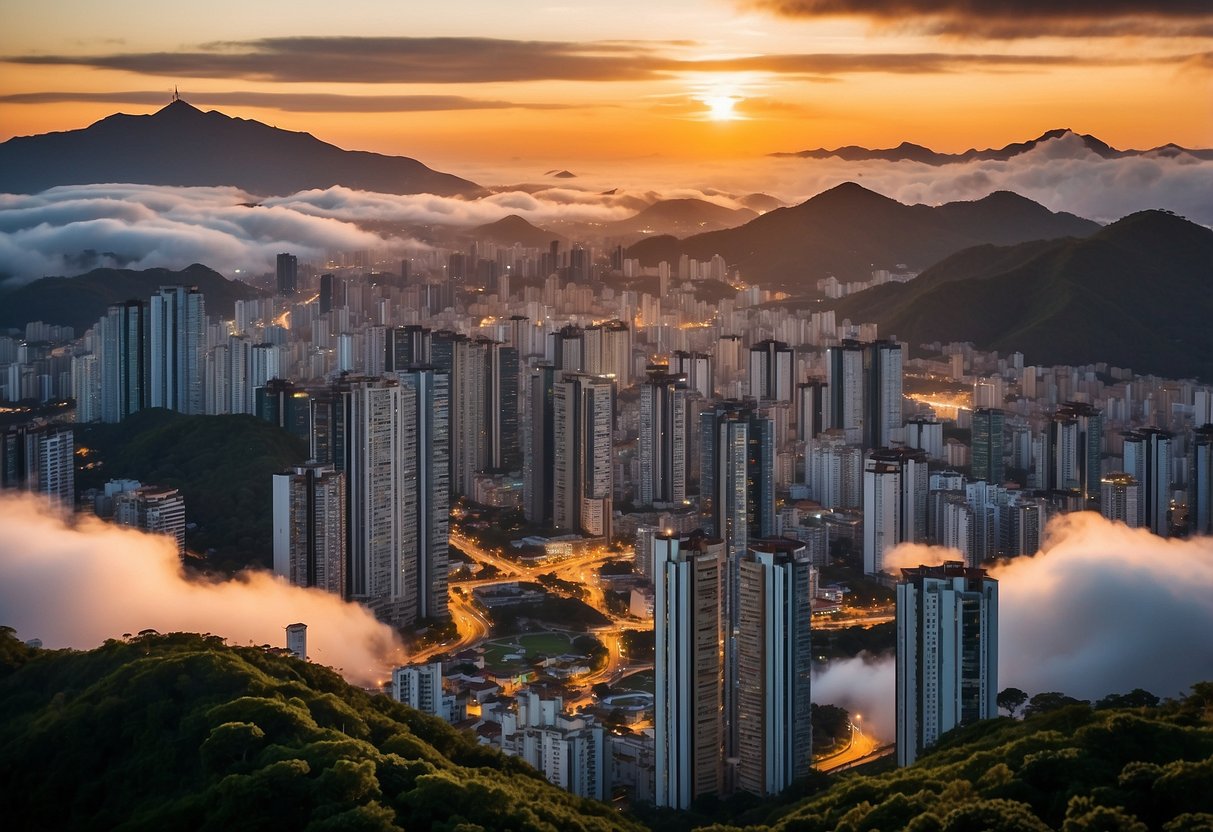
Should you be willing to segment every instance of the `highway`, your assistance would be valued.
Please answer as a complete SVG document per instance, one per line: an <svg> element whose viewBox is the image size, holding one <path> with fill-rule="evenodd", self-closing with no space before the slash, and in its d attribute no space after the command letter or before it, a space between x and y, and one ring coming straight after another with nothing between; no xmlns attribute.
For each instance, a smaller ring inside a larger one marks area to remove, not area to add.
<svg viewBox="0 0 1213 832"><path fill-rule="evenodd" d="M453 643L432 646L413 657L410 661L422 661L441 652L456 652L483 642L491 636L491 624L482 612L471 603L471 591L474 587L506 583L520 580L537 582L541 574L553 574L560 580L582 587L586 593L583 601L610 620L611 624L590 632L606 647L608 658L603 668L575 680L584 689L581 695L565 704L572 708L591 703L590 687L600 682L613 684L632 673L653 667L651 663L631 664L623 652L622 632L626 629L644 630L646 622L615 615L607 608L605 592L596 570L606 561L618 558L619 554L600 547L560 560L550 560L534 565L522 565L480 545L473 539L453 529L449 538L451 544L464 552L477 564L494 566L499 571L494 578L460 582L452 585L450 607L460 637ZM456 586L464 588L466 595L461 597L453 591Z"/></svg>
<svg viewBox="0 0 1213 832"><path fill-rule="evenodd" d="M840 771L885 755L890 752L893 746L885 746L876 738L863 732L856 723L849 723L851 730L851 741L845 749L825 759L815 762L815 767L822 772Z"/></svg>

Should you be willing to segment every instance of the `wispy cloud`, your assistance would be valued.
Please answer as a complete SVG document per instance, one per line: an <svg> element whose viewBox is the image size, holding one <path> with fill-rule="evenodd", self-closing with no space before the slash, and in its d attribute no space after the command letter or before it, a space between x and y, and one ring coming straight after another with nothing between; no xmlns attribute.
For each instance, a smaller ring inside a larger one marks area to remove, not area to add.
<svg viewBox="0 0 1213 832"><path fill-rule="evenodd" d="M280 82L395 83L459 84L557 80L595 82L655 80L688 73L761 72L802 77L822 77L854 73L948 73L980 68L1029 69L1078 63L1095 64L1135 62L1135 58L948 52L910 53L787 53L744 55L713 59L697 59L687 53L685 44L651 43L579 43L473 38L294 37L208 44L181 52L134 52L97 55L11 55L2 60L25 65L70 65L185 78L217 78Z"/></svg>
<svg viewBox="0 0 1213 832"><path fill-rule="evenodd" d="M1116 37L1128 35L1162 37L1213 37L1213 8L1207 0L1014 0L747 0L741 4L790 18L863 17L888 25L904 26L936 34L963 35L994 39L1010 39L1048 37Z"/></svg>
<svg viewBox="0 0 1213 832"><path fill-rule="evenodd" d="M355 95L337 94L235 91L221 92L191 92L187 96L192 103L208 106L237 106L262 107L294 112L339 112L358 113L442 111L498 109L534 109L543 110L566 109L577 105L480 99L451 95ZM165 91L139 90L105 92L54 91L0 95L0 103L17 104L40 104L73 102L153 105L164 104L168 95Z"/></svg>

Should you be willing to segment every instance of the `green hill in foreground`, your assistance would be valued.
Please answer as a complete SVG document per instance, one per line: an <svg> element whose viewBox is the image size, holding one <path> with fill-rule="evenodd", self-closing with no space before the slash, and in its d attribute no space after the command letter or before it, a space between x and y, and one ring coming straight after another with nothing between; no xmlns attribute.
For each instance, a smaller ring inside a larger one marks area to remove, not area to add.
<svg viewBox="0 0 1213 832"><path fill-rule="evenodd" d="M349 685L327 668L249 648L225 647L219 638L184 634L141 636L129 642L111 641L91 652L31 651L0 629L0 762L4 822L7 829L217 830L450 830L639 830L607 805L576 798L548 783L524 764L477 745L473 737L382 696L372 696Z"/></svg>
<svg viewBox="0 0 1213 832"><path fill-rule="evenodd" d="M215 637L188 634L146 635L86 652L30 650L0 627L0 767L6 828L98 828L124 830L491 830L639 830L641 825L604 804L578 799L550 785L524 764L477 745L473 737L392 701L351 687L330 669L248 647L228 647ZM1188 698L1153 707L1105 708L1054 700L1054 708L1022 721L995 719L953 732L913 767L876 774L815 775L777 800L703 800L693 813L639 810L654 829L735 829L951 832L1152 832L1213 831L1213 683L1201 683Z"/></svg>

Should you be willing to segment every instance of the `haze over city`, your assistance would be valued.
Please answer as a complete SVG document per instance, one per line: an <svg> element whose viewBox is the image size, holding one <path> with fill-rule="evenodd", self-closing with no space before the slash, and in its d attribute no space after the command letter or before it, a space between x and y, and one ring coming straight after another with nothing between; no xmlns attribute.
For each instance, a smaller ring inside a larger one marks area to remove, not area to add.
<svg viewBox="0 0 1213 832"><path fill-rule="evenodd" d="M20 828L934 829L1198 831L1213 827L1213 216L1213 11L1204 0L730 0L549 4L237 3L183 4L10 1L0 13L0 619L0 755L6 814Z"/></svg>

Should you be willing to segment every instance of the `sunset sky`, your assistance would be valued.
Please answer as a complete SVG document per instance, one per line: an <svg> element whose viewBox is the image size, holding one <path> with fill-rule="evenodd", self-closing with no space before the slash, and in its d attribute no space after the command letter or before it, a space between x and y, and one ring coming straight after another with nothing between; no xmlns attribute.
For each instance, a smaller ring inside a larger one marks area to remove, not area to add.
<svg viewBox="0 0 1213 832"><path fill-rule="evenodd" d="M1207 0L1029 0L587 0L562 4L492 0L307 2L275 0L195 3L3 0L0 23L0 137L78 128L113 112L150 113L167 103L174 86L194 105L312 133L344 147L410 155L457 172L463 166L545 159L561 167L578 160L722 160L841 144L888 146L907 140L947 151L1005 145L1060 126L1094 134L1115 146L1142 148L1172 142L1193 147L1213 147L1213 5Z"/></svg>

